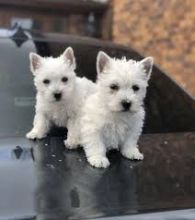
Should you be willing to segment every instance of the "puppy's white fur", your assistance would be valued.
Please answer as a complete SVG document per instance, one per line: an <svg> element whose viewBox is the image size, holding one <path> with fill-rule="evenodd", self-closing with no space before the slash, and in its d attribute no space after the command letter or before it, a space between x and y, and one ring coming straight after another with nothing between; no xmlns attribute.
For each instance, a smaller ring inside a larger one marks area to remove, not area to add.
<svg viewBox="0 0 195 220"><path fill-rule="evenodd" d="M92 166L105 168L109 166L109 161L106 156L106 151L112 148L119 149L124 157L131 159L143 160L143 154L139 151L137 143L139 137L142 131L145 113L143 106L143 101L145 97L149 79L152 71L153 59L150 57L146 58L139 62L133 60L117 59L112 58L103 52L99 52L97 59L97 70L98 74L97 87L97 92L94 94L88 97L83 108L81 120L82 127L81 132L81 144L83 145L86 155L88 161ZM122 102L132 103L130 109L124 109Z"/></svg>
<svg viewBox="0 0 195 220"><path fill-rule="evenodd" d="M81 78L77 77L75 72L76 64L73 49L70 47L65 50L63 54L56 58L50 57L42 57L37 54L33 53L30 54L30 58L31 70L34 76L34 82L37 92L36 99L35 114L33 126L32 130L26 135L28 139L42 138L46 136L52 124L68 128L68 136L66 142L67 147L71 146L72 148L77 146L78 142L78 132L77 121L80 114L80 110L83 102L89 94L93 93L95 88L95 84L85 78ZM57 101L54 95L56 93L61 94L61 99Z"/></svg>

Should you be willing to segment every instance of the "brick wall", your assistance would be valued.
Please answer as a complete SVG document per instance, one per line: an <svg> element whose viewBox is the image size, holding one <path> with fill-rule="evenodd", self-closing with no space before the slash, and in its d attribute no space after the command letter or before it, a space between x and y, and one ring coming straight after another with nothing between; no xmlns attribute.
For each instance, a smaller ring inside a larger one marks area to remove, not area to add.
<svg viewBox="0 0 195 220"><path fill-rule="evenodd" d="M195 0L113 0L113 40L118 43L126 45L134 48L146 56L150 55L154 56L156 63L166 71L190 93L195 97Z"/></svg>

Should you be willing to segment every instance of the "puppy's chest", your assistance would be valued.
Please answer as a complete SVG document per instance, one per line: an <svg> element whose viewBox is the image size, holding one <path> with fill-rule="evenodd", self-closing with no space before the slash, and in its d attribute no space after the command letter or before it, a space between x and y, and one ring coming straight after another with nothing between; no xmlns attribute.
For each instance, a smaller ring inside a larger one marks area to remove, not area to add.
<svg viewBox="0 0 195 220"><path fill-rule="evenodd" d="M66 113L65 108L60 108L60 107L58 108L51 108L48 113L49 115L49 117L54 124L60 127L66 127L67 121L67 111Z"/></svg>
<svg viewBox="0 0 195 220"><path fill-rule="evenodd" d="M108 120L104 127L102 135L103 135L105 144L107 148L115 148L117 149L119 145L121 145L124 141L130 128L129 125L128 121L122 120L113 120L115 121L110 120L109 122Z"/></svg>

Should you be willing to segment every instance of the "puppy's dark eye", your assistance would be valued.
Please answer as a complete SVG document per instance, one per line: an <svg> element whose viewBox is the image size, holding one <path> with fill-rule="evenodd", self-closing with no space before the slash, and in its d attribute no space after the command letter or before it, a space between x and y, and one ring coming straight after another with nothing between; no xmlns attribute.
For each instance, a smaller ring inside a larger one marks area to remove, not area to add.
<svg viewBox="0 0 195 220"><path fill-rule="evenodd" d="M50 82L50 80L48 79L44 79L43 82L45 84L49 84Z"/></svg>
<svg viewBox="0 0 195 220"><path fill-rule="evenodd" d="M60 80L63 82L67 82L68 80L68 78L66 77L64 77Z"/></svg>
<svg viewBox="0 0 195 220"><path fill-rule="evenodd" d="M119 85L115 84L111 84L113 85L110 85L110 89L113 90L117 91L118 89L119 91Z"/></svg>
<svg viewBox="0 0 195 220"><path fill-rule="evenodd" d="M133 85L132 88L135 92L139 90L140 89L139 86L135 85Z"/></svg>

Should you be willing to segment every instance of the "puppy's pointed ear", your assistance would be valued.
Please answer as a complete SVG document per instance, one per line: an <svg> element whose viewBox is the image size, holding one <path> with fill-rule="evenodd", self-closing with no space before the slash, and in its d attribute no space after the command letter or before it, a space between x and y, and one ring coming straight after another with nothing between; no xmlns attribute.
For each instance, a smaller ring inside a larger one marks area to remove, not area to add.
<svg viewBox="0 0 195 220"><path fill-rule="evenodd" d="M99 52L98 52L96 64L96 67L98 75L104 72L105 66L106 68L109 64L111 60L111 56L110 58L105 52L101 51Z"/></svg>
<svg viewBox="0 0 195 220"><path fill-rule="evenodd" d="M153 66L153 57L148 57L140 61L140 65L142 65L142 67L146 75L148 81L149 79L150 78Z"/></svg>
<svg viewBox="0 0 195 220"><path fill-rule="evenodd" d="M76 62L73 49L71 48L73 47L68 47L64 52L62 55L62 57L65 61L66 63L68 61L70 66L74 69L76 68Z"/></svg>
<svg viewBox="0 0 195 220"><path fill-rule="evenodd" d="M42 64L42 60L43 58L39 55L35 53L32 53L32 51L29 55L30 63L30 67L33 74L35 75L37 70L39 69Z"/></svg>

